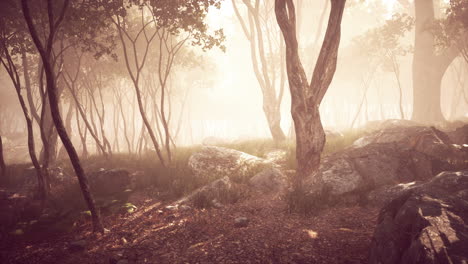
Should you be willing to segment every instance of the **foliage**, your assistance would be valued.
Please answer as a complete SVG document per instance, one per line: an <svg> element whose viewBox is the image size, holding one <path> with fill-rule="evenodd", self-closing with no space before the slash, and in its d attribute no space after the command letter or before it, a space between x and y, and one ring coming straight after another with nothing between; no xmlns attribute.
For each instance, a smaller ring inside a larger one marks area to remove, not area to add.
<svg viewBox="0 0 468 264"><path fill-rule="evenodd" d="M436 37L436 47L440 50L444 50L452 46L457 48L461 53L467 63L468 61L468 2L465 0L451 0L448 8L447 9L445 18L437 20L432 27L432 30Z"/></svg>
<svg viewBox="0 0 468 264"><path fill-rule="evenodd" d="M414 21L413 18L406 14L396 14L390 19L385 21L385 22L382 26L369 30L364 34L355 38L353 41L355 46L362 55L368 58L377 58L383 65L384 70L391 71L390 63L398 56L404 56L413 50L411 45L406 45L402 42L402 38L404 38L408 31L410 31L414 25Z"/></svg>

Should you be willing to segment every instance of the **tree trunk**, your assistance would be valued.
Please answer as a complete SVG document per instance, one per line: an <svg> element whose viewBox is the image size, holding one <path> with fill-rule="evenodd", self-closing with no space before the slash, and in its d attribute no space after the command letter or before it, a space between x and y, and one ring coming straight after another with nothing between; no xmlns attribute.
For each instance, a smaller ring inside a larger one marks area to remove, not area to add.
<svg viewBox="0 0 468 264"><path fill-rule="evenodd" d="M337 56L341 32L341 21L346 0L331 0L331 10L326 33L322 46L312 77L310 85L307 82L307 78L303 66L299 57L299 52L296 34L296 21L294 4L292 0L275 0L275 13L286 44L286 54L287 72L291 95L291 111L294 123L296 134L296 147L297 169L296 175L293 185L296 190L302 190L302 183L304 178L312 175L318 169L320 162L320 158L325 142L325 136L320 117L319 106L331 82L336 69ZM314 178L314 183L320 183L318 178Z"/></svg>
<svg viewBox="0 0 468 264"><path fill-rule="evenodd" d="M31 16L28 4L28 0L22 0L21 2L23 13L25 19L34 43L42 59L46 76L48 97L52 118L54 122L56 130L63 144L66 149L76 174L85 200L92 215L94 232L95 231L103 233L104 229L101 221L99 212L95 205L94 200L90 192L88 181L80 162L78 155L65 129L64 123L60 115L59 102L54 72L51 60L51 54L54 36L56 29L55 27L60 25L60 23L63 19L66 10L68 6L68 0L65 0L60 14L56 22L53 16L53 8L51 0L47 1L48 16L50 24L50 30L47 39L47 51L44 47L40 40Z"/></svg>
<svg viewBox="0 0 468 264"><path fill-rule="evenodd" d="M458 53L454 47L451 47L439 54L436 54L434 42L434 36L430 29L435 19L434 10L434 5L432 0L415 0L415 38L413 62L413 109L412 120L425 124L440 122L445 121L442 113L440 101L441 99L441 82L446 70Z"/></svg>
<svg viewBox="0 0 468 264"><path fill-rule="evenodd" d="M255 75L261 89L263 97L263 108L272 137L275 142L285 141L286 137L281 127L281 105L283 92L280 79L280 88L277 97L275 85L277 80L274 67L271 62L267 62L267 53L273 54L271 35L272 30L268 28L267 22L261 19L260 0L256 0L253 5L248 1L243 1L248 10L248 27L241 15L234 0L232 0L233 7L236 15L242 27L244 33L250 44L250 52ZM267 43L270 48L269 51L264 48L264 34L266 35ZM282 49L278 57L282 57ZM278 37L276 35L272 37Z"/></svg>
<svg viewBox="0 0 468 264"><path fill-rule="evenodd" d="M6 166L4 158L3 149L3 144L2 137L0 134L0 176L3 180L4 177L6 177Z"/></svg>

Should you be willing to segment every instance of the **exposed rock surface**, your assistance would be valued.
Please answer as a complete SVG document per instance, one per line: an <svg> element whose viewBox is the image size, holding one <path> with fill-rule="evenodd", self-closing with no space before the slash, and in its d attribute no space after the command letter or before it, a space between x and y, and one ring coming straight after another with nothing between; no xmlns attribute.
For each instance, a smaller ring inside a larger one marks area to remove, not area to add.
<svg viewBox="0 0 468 264"><path fill-rule="evenodd" d="M337 140L345 138L343 137L345 136L341 133L340 132L328 129L327 129L324 131L326 136L327 141Z"/></svg>
<svg viewBox="0 0 468 264"><path fill-rule="evenodd" d="M448 132L447 133L451 140L456 144L462 145L464 144L468 144L468 125L464 125L455 129L454 131Z"/></svg>
<svg viewBox="0 0 468 264"><path fill-rule="evenodd" d="M193 154L189 159L188 164L196 177L208 179L218 179L225 176L232 178L249 178L264 169L270 164L263 159L240 151L221 147L209 146L204 146L202 150Z"/></svg>
<svg viewBox="0 0 468 264"><path fill-rule="evenodd" d="M282 192L287 186L287 178L279 169L275 168L268 168L253 176L253 177L249 179L249 184L259 190L266 192Z"/></svg>
<svg viewBox="0 0 468 264"><path fill-rule="evenodd" d="M445 172L441 173L428 182L415 187L401 195L383 208L380 213L371 246L370 252L369 263L380 263L384 264L401 263L468 263L468 257L468 171L460 172Z"/></svg>
<svg viewBox="0 0 468 264"><path fill-rule="evenodd" d="M218 200L225 200L226 196L230 193L233 183L231 181L229 177L226 176L222 178L214 181L209 184L202 187L196 190L189 195L183 198L176 202L176 208L181 204L188 204L186 203L194 204L199 207L212 207L210 206L218 207Z"/></svg>
<svg viewBox="0 0 468 264"><path fill-rule="evenodd" d="M368 196L367 195L371 190L383 190L388 199L373 199L372 202L379 201L384 202L394 196L389 194L397 194L398 187L384 191L382 187L411 182L428 180L441 171L452 170L462 170L468 168L468 155L467 148L453 143L446 133L431 127L412 126L405 123L405 125L387 125L387 128L369 134L357 140L353 146L342 151L335 153L323 158L320 168L316 175L306 178L305 183L306 188L312 193L326 189L335 199L350 203L357 202L356 198L360 200L379 196L378 192Z"/></svg>

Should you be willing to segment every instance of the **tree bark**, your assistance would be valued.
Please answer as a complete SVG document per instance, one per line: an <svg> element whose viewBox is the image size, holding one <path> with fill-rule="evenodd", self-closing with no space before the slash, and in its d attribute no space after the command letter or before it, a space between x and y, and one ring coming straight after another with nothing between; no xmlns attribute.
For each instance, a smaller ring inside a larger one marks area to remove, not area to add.
<svg viewBox="0 0 468 264"><path fill-rule="evenodd" d="M286 56L287 72L291 95L291 111L294 123L296 134L296 148L297 168L296 175L293 185L296 190L302 190L302 183L304 178L312 175L318 169L320 162L320 158L325 142L325 135L320 118L319 106L333 78L336 68L337 56L341 33L341 22L346 0L331 0L331 10L326 32L320 53L315 66L310 84L308 84L307 78L302 64L299 55L298 43L296 33L296 21L294 4L292 0L275 0L275 10L277 21L282 32L286 45ZM312 180L318 184L320 180L316 177Z"/></svg>
<svg viewBox="0 0 468 264"><path fill-rule="evenodd" d="M53 16L54 11L52 4L52 0L47 0L47 7L49 23L49 33L47 37L47 48L45 49L38 35L31 16L28 4L28 0L22 0L21 3L24 17L34 43L42 59L46 76L48 97L52 118L54 122L56 130L63 144L66 149L76 174L85 200L92 215L94 232L95 231L103 233L104 229L101 221L99 212L95 205L94 200L90 192L88 181L80 162L78 155L65 129L63 120L60 115L59 103L59 99L57 96L57 89L54 71L51 60L51 52L55 34L57 29L64 17L69 1L65 0L59 16L57 20Z"/></svg>
<svg viewBox="0 0 468 264"><path fill-rule="evenodd" d="M270 53L273 54L272 43L270 36L272 34L266 25L266 22L260 18L260 0L256 0L253 5L248 1L243 1L247 8L248 12L248 22L249 27L247 27L246 23L240 14L236 4L234 0L232 0L233 7L236 15L241 25L245 35L250 44L250 49L252 64L256 78L260 86L263 97L263 109L272 137L275 142L285 141L286 137L281 127L281 104L283 92L280 79L280 89L277 97L275 85L276 81L276 76L274 67L267 62L266 53L268 52L264 46L264 35L265 33L270 47ZM279 57L282 57L282 51L281 49ZM282 72L283 68L280 69Z"/></svg>
<svg viewBox="0 0 468 264"><path fill-rule="evenodd" d="M442 79L448 67L458 53L454 47L449 48L440 54L436 54L434 42L434 36L430 29L432 24L435 20L434 5L432 0L414 0L415 10L415 38L413 62L413 109L412 120L420 123L427 124L445 121L441 108L441 85Z"/></svg>
<svg viewBox="0 0 468 264"><path fill-rule="evenodd" d="M4 158L3 149L3 144L2 137L0 134L0 176L3 180L4 177L6 177L6 166Z"/></svg>

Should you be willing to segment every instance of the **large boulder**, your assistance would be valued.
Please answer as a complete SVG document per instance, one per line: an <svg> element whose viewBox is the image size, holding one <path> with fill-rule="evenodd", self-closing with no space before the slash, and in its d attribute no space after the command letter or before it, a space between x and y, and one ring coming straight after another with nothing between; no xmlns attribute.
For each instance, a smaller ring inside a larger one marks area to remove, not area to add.
<svg viewBox="0 0 468 264"><path fill-rule="evenodd" d="M255 188L261 191L266 192L271 192L280 193L287 188L287 178L279 169L275 168L268 168L253 176L253 177L249 179L249 184Z"/></svg>
<svg viewBox="0 0 468 264"><path fill-rule="evenodd" d="M468 263L468 201L468 170L459 172L442 172L428 182L413 188L393 200L382 209L379 215L370 250L369 263L389 264L398 263Z"/></svg>
<svg viewBox="0 0 468 264"><path fill-rule="evenodd" d="M325 190L333 197L333 201L339 200L349 203L353 203L357 201L365 202L368 193L376 189L382 189L381 187L416 181L424 181L428 180L441 171L452 170L462 170L468 167L468 153L465 147L453 144L449 137L443 132L431 127L411 126L393 126L389 125L388 128L371 133L358 140L354 145L342 151L324 157L317 173L305 179L306 190L313 194Z"/></svg>
<svg viewBox="0 0 468 264"><path fill-rule="evenodd" d="M205 146L200 151L193 154L189 159L188 164L192 171L195 177L206 179L218 179L227 176L233 180L247 180L257 173L268 167L271 167L271 163L258 157L239 151L221 147L209 146Z"/></svg>
<svg viewBox="0 0 468 264"><path fill-rule="evenodd" d="M460 127L459 127L452 131L448 132L447 133L451 140L456 144L461 145L468 144L468 124L465 125Z"/></svg>
<svg viewBox="0 0 468 264"><path fill-rule="evenodd" d="M209 184L199 188L187 196L184 197L175 203L177 206L185 204L191 204L197 207L208 207L215 206L220 201L224 202L228 200L229 196L231 193L233 185L229 177L226 176L222 178L214 181Z"/></svg>

